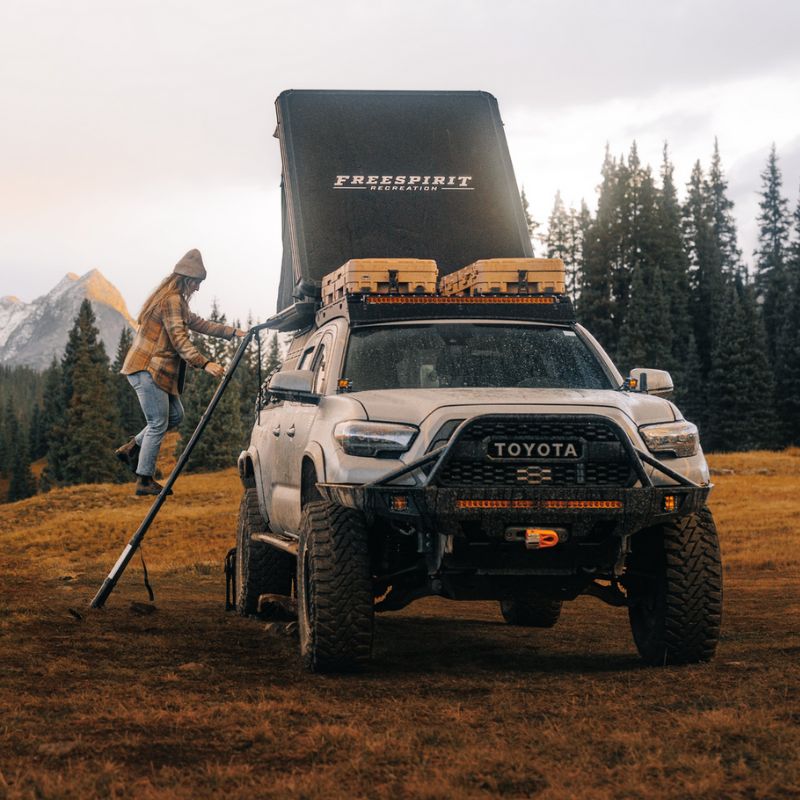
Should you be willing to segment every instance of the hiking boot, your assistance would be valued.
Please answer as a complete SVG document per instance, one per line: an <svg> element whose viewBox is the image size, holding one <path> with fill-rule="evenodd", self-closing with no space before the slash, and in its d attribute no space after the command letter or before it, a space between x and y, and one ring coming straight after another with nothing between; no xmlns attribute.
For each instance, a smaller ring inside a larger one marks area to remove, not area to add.
<svg viewBox="0 0 800 800"><path fill-rule="evenodd" d="M151 495L155 496L159 495L164 487L149 476L143 476L137 475L137 481L135 489L136 496L142 496ZM170 488L167 493L169 495L174 494Z"/></svg>
<svg viewBox="0 0 800 800"><path fill-rule="evenodd" d="M114 451L117 458L135 471L138 464L138 458L140 450L140 446L136 443L135 436L127 443Z"/></svg>

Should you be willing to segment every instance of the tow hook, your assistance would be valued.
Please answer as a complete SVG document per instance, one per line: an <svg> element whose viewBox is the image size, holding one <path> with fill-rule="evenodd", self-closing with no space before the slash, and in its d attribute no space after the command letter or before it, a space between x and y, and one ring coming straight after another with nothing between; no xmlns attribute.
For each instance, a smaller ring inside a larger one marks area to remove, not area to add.
<svg viewBox="0 0 800 800"><path fill-rule="evenodd" d="M524 542L527 549L534 550L543 549L553 547L565 541L569 537L565 528L546 528L524 527L517 526L507 528L504 535L505 541L520 541Z"/></svg>

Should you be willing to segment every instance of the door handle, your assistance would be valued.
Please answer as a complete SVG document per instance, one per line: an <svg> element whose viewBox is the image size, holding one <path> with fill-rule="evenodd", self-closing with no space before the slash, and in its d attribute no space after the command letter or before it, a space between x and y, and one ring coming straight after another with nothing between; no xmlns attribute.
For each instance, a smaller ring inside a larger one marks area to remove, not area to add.
<svg viewBox="0 0 800 800"><path fill-rule="evenodd" d="M280 436L280 424L279 424L272 428L272 434L276 437Z"/></svg>
<svg viewBox="0 0 800 800"><path fill-rule="evenodd" d="M289 429L288 428L287 434L290 438L294 437L295 433L295 426L293 423Z"/></svg>

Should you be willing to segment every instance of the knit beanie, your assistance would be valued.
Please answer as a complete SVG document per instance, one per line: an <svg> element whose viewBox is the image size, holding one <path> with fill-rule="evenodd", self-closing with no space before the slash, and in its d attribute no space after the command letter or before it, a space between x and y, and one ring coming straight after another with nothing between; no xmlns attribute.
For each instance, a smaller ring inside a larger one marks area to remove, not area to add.
<svg viewBox="0 0 800 800"><path fill-rule="evenodd" d="M196 249L191 249L181 258L174 268L173 273L203 281L207 275L201 256L200 251Z"/></svg>

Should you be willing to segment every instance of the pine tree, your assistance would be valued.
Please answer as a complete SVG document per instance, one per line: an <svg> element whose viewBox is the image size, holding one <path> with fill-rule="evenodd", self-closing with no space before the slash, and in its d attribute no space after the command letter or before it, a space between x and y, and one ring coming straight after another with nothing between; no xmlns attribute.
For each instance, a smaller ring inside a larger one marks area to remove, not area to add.
<svg viewBox="0 0 800 800"><path fill-rule="evenodd" d="M597 213L587 231L584 246L584 266L581 278L581 290L576 309L579 320L590 329L606 350L614 352L617 346L615 320L615 299L612 287L612 275L619 262L619 166L607 147L602 170L602 180L599 190Z"/></svg>
<svg viewBox="0 0 800 800"><path fill-rule="evenodd" d="M753 252L756 259L756 290L762 303L764 321L771 360L775 361L778 335L782 326L782 310L789 287L786 261L789 256L789 243L791 220L788 208L788 200L781 195L782 179L774 143L770 151L765 169L761 174L762 188L760 204L758 248Z"/></svg>
<svg viewBox="0 0 800 800"><path fill-rule="evenodd" d="M705 178L699 160L694 166L687 188L687 199L683 208L683 236L689 263L690 307L693 329L703 375L710 373L711 355L714 332L719 327L722 310L725 282L722 270L722 255L714 236L712 214L708 200L710 193L709 185Z"/></svg>
<svg viewBox="0 0 800 800"><path fill-rule="evenodd" d="M257 336L252 339L239 365L234 377L239 386L240 412L244 434L243 445L248 441L254 418L254 412L259 386L259 353L261 353L262 369L263 374L263 349L262 336ZM251 328L256 324L249 315L247 321L247 329ZM238 346L239 340L235 338L231 343L232 353ZM235 320L234 325L239 328L239 323Z"/></svg>
<svg viewBox="0 0 800 800"><path fill-rule="evenodd" d="M36 460L43 458L47 451L47 446L43 424L43 414L42 407L37 403L34 407L30 422L28 444L31 459Z"/></svg>
<svg viewBox="0 0 800 800"><path fill-rule="evenodd" d="M536 237L536 231L539 227L539 223L534 220L530 212L529 203L523 186L521 189L520 197L522 205L524 217L529 238L533 247L534 240Z"/></svg>
<svg viewBox="0 0 800 800"><path fill-rule="evenodd" d="M60 446L63 440L63 433L66 422L66 412L65 389L63 379L63 371L55 356L45 375L45 385L43 403L42 428L47 458L47 465L43 473L40 487L44 490L62 479L61 470L61 463L58 458Z"/></svg>
<svg viewBox="0 0 800 800"><path fill-rule="evenodd" d="M566 290L574 299L575 295L575 268L573 260L575 254L572 242L573 233L573 223L563 203L560 192L556 192L553 209L548 219L548 226L544 241L545 251L545 258L559 258L564 262L566 275Z"/></svg>
<svg viewBox="0 0 800 800"><path fill-rule="evenodd" d="M10 395L6 400L2 422L4 445L2 463L0 463L0 472L4 475L9 475L14 459L14 454L19 442L19 431L16 411Z"/></svg>
<svg viewBox="0 0 800 800"><path fill-rule="evenodd" d="M793 281L785 306L781 330L778 337L776 349L775 373L777 389L776 393L778 414L781 422L781 443L788 445L800 446L800 281Z"/></svg>
<svg viewBox="0 0 800 800"><path fill-rule="evenodd" d="M28 436L19 426L19 422L15 421L17 427L13 436L14 440L14 451L9 470L10 478L7 500L12 502L32 496L36 493L36 480L31 470L31 463L27 444Z"/></svg>
<svg viewBox="0 0 800 800"><path fill-rule="evenodd" d="M63 423L53 428L48 453L48 471L47 482L55 481L65 484L102 482L127 479L126 474L114 456L113 450L122 438L114 390L109 369L109 361L97 327L91 303L84 299L69 335L67 347L62 362L65 413Z"/></svg>
<svg viewBox="0 0 800 800"><path fill-rule="evenodd" d="M589 228L592 222L591 214L585 202L582 198L579 211L571 207L569 211L569 247L567 256L566 267L567 290L574 302L578 302L580 297L582 280L585 263L585 244Z"/></svg>
<svg viewBox="0 0 800 800"><path fill-rule="evenodd" d="M719 329L715 337L709 385L709 411L708 432L705 436L709 449L725 451L748 450L774 447L776 442L777 420L774 413L774 386L772 374L766 354L766 337L752 288L744 286L738 281L727 289Z"/></svg>
<svg viewBox="0 0 800 800"><path fill-rule="evenodd" d="M660 270L660 218L658 204L658 195L649 166L642 166L635 143L631 147L627 167L627 183L620 210L620 245L622 253L616 292L617 317L620 321L617 356L630 366L668 366L671 359L672 339L668 298L664 295L663 280ZM642 338L640 343L634 343L635 333L628 328L640 329ZM646 362L633 364L629 362L641 352ZM638 298L633 297L634 287L638 282Z"/></svg>
<svg viewBox="0 0 800 800"><path fill-rule="evenodd" d="M676 389L688 381L688 364L690 357L690 340L693 336L689 305L689 291L688 260L682 239L681 220L681 211L673 178L674 169L669 157L668 147L665 142L661 170L661 188L657 196L658 216L658 263L660 267L664 293L669 305L669 321L672 337L669 357L664 359L665 368L671 371Z"/></svg>
<svg viewBox="0 0 800 800"><path fill-rule="evenodd" d="M686 352L686 360L681 369L682 380L675 383L675 402L686 420L691 421L698 426L703 441L708 417L708 406L706 394L706 385L693 333L689 331Z"/></svg>
<svg viewBox="0 0 800 800"><path fill-rule="evenodd" d="M5 427L1 418L0 420L0 476L5 475L4 465L9 451L6 440Z"/></svg>
<svg viewBox="0 0 800 800"><path fill-rule="evenodd" d="M714 246L717 251L722 274L731 279L737 279L746 284L746 270L742 261L742 255L738 245L738 235L733 210L734 204L727 196L727 183L722 168L718 142L715 136L712 158L707 186L707 201L712 227L712 235Z"/></svg>
<svg viewBox="0 0 800 800"><path fill-rule="evenodd" d="M793 231L793 236L790 242L787 260L787 282L790 288L795 289L800 287L800 193L799 193L796 207L792 217Z"/></svg>
<svg viewBox="0 0 800 800"><path fill-rule="evenodd" d="M800 446L800 196L793 215L794 236L790 242L786 263L787 298L781 307L781 325L776 350L775 371L777 387L777 408L782 424L782 443L790 445Z"/></svg>
<svg viewBox="0 0 800 800"><path fill-rule="evenodd" d="M116 356L111 368L112 378L120 420L120 425L126 437L130 437L138 433L146 424L137 396L127 380L127 376L120 374L125 359L133 341L133 333L127 326L122 329L118 343Z"/></svg>
<svg viewBox="0 0 800 800"><path fill-rule="evenodd" d="M641 266L635 269L631 285L627 319L620 335L618 364L626 374L634 367L667 368L671 357L672 335L669 312L669 300L664 291L660 268L656 265L647 269Z"/></svg>
<svg viewBox="0 0 800 800"><path fill-rule="evenodd" d="M241 448L244 435L241 412L240 388L238 382L231 380L203 434L197 443L187 466L188 471L216 470L234 465ZM193 370L184 397L185 416L180 428L180 440L178 444L178 453L182 450L194 430L220 382L204 371ZM210 337L196 343L214 361L224 365L228 363L230 354L228 343L216 337ZM214 301L209 319L225 324L226 319Z"/></svg>

